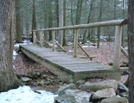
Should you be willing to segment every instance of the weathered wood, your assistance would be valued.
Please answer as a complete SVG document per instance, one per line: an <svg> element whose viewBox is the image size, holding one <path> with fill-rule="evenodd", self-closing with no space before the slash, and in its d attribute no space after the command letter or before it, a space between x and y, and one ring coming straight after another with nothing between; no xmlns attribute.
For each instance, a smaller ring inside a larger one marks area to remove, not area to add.
<svg viewBox="0 0 134 103"><path fill-rule="evenodd" d="M121 45L121 51L128 59L128 53Z"/></svg>
<svg viewBox="0 0 134 103"><path fill-rule="evenodd" d="M43 31L38 31L39 33L39 42L41 47L43 47L42 37Z"/></svg>
<svg viewBox="0 0 134 103"><path fill-rule="evenodd" d="M36 33L37 32L33 31L33 44L35 44L36 40Z"/></svg>
<svg viewBox="0 0 134 103"><path fill-rule="evenodd" d="M113 66L114 68L119 69L120 68L119 64L120 66L120 59L121 45L122 31L122 26L116 26L115 37L115 42L114 53Z"/></svg>
<svg viewBox="0 0 134 103"><path fill-rule="evenodd" d="M52 51L55 51L55 31L52 31L52 38L53 44Z"/></svg>
<svg viewBox="0 0 134 103"><path fill-rule="evenodd" d="M51 47L48 42L44 39L41 41L46 43L44 44L47 44L50 49Z"/></svg>
<svg viewBox="0 0 134 103"><path fill-rule="evenodd" d="M92 57L81 47L81 46L78 42L78 45L81 49L90 59L91 60L93 60L91 59L96 57Z"/></svg>
<svg viewBox="0 0 134 103"><path fill-rule="evenodd" d="M56 44L65 52L67 51L55 40Z"/></svg>
<svg viewBox="0 0 134 103"><path fill-rule="evenodd" d="M73 57L77 57L77 48L78 44L77 46L78 40L78 29L75 29L74 42L74 48Z"/></svg>
<svg viewBox="0 0 134 103"><path fill-rule="evenodd" d="M33 30L34 31L46 31L59 30L73 29L83 28L87 28L91 27L89 28L98 27L111 26L119 26L127 24L127 20L125 19L121 19L123 20L117 20L105 21L97 22L86 24L82 24L70 26L60 27L56 27L43 29Z"/></svg>
<svg viewBox="0 0 134 103"><path fill-rule="evenodd" d="M42 48L36 45L28 44L30 45L21 45L21 51L26 54L26 55L34 60L39 63L40 63L53 73L56 75L58 75L61 80L65 81L69 81L71 79L75 81L79 79L82 79L88 77L93 77L97 76L104 77L109 78L107 77L113 78L119 80L120 78L120 71L115 70L113 67L104 65L90 61L83 60L79 58L73 58L73 57L62 52L51 52L53 51L49 48ZM114 74L113 76L108 74Z"/></svg>

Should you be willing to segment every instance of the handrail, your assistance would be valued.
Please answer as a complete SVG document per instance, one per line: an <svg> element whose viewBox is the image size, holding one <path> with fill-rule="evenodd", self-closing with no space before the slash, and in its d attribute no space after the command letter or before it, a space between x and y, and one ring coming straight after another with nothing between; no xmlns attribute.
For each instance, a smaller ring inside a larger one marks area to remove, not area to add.
<svg viewBox="0 0 134 103"><path fill-rule="evenodd" d="M52 49L54 52L55 48L55 31L58 30L62 30L73 29L75 30L74 39L74 52L73 56L76 57L77 57L77 49L78 43L77 45L78 41L78 29L83 28L90 28L97 27L112 26L116 26L115 35L115 41L114 54L113 63L113 67L116 69L120 69L120 65L119 67L120 61L120 53L122 49L121 46L122 30L122 26L127 24L127 19L122 19L120 20L115 20L105 21L97 22L86 24L82 24L70 26L58 27L49 28L43 29L33 30L33 43L35 43L35 38L36 32L40 32L37 35L39 34L40 35L40 39L41 41L43 31L52 31L52 35L53 47ZM42 45L42 40L40 43L41 47Z"/></svg>
<svg viewBox="0 0 134 103"><path fill-rule="evenodd" d="M121 26L127 24L127 19L122 19L120 20L115 20L105 21L97 22L86 24L82 24L70 26L58 27L48 28L44 29L32 30L35 31L49 31L60 30L73 29L85 28L89 28L89 27L93 28L94 27L98 27L111 26Z"/></svg>

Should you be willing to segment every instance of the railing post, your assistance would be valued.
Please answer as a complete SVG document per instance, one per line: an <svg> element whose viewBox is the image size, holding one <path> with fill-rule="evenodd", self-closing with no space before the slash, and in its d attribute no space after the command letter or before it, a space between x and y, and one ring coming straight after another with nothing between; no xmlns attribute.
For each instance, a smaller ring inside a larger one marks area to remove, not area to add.
<svg viewBox="0 0 134 103"><path fill-rule="evenodd" d="M77 49L78 37L78 29L75 29L74 40L74 52L73 57L77 57Z"/></svg>
<svg viewBox="0 0 134 103"><path fill-rule="evenodd" d="M113 67L116 69L120 69L120 57L121 49L121 45L122 31L122 26L116 26L115 36L115 40L114 53L113 63Z"/></svg>
<svg viewBox="0 0 134 103"><path fill-rule="evenodd" d="M42 47L43 46L42 41L42 35L43 31L39 31L39 36L40 46Z"/></svg>
<svg viewBox="0 0 134 103"><path fill-rule="evenodd" d="M36 40L35 42L36 36L36 31L33 31L33 44L35 44Z"/></svg>
<svg viewBox="0 0 134 103"><path fill-rule="evenodd" d="M52 40L53 44L52 51L55 51L55 31L52 31Z"/></svg>

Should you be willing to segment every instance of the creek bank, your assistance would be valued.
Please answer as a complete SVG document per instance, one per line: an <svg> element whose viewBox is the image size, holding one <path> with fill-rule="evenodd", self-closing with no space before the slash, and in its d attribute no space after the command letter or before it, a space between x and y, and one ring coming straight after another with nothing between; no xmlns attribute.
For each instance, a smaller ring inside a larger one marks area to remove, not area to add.
<svg viewBox="0 0 134 103"><path fill-rule="evenodd" d="M111 80L109 79L103 80L104 79L97 81L88 81L80 80L75 83L71 83L67 85L63 86L60 88L58 90L55 94L57 94L60 96L56 97L55 98L55 102L53 103L127 103L128 101L128 88L122 83L115 80Z"/></svg>

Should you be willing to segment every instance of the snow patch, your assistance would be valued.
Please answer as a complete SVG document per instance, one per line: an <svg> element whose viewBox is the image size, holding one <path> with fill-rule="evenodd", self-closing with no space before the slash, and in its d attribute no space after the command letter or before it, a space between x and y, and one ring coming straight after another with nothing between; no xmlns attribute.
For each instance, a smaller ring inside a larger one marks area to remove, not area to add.
<svg viewBox="0 0 134 103"><path fill-rule="evenodd" d="M0 95L0 103L54 103L54 97L58 96L53 94L53 93L41 90L38 90L39 93L34 92L29 86L22 86L17 89L13 89L6 92L1 92Z"/></svg>
<svg viewBox="0 0 134 103"><path fill-rule="evenodd" d="M83 44L82 48L88 48L90 46L84 45Z"/></svg>
<svg viewBox="0 0 134 103"><path fill-rule="evenodd" d="M17 53L15 52L17 51L13 50L13 58L15 61Z"/></svg>
<svg viewBox="0 0 134 103"><path fill-rule="evenodd" d="M74 51L72 50L68 50L68 52L72 53Z"/></svg>

